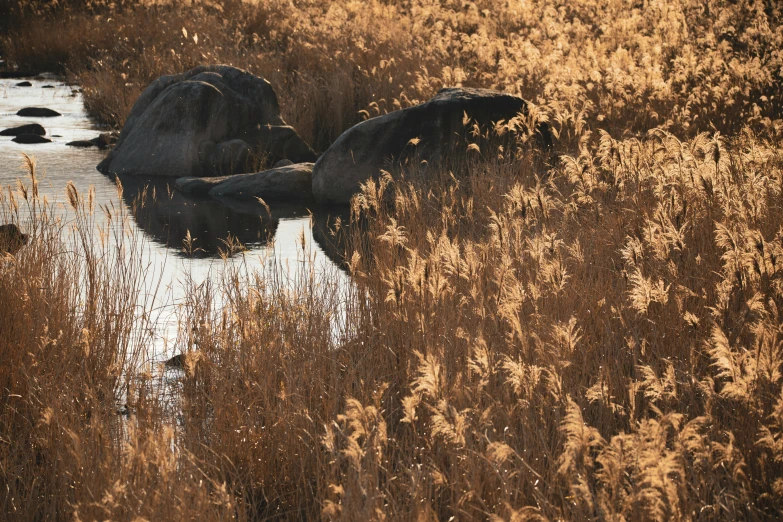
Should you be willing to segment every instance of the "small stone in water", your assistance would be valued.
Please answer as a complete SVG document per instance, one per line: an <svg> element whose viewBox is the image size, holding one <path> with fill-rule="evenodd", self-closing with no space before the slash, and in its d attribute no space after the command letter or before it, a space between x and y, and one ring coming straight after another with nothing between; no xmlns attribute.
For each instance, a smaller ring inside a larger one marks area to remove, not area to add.
<svg viewBox="0 0 783 522"><path fill-rule="evenodd" d="M62 116L59 112L47 108L33 107L27 107L22 109L17 112L17 116L28 117L51 117Z"/></svg>
<svg viewBox="0 0 783 522"><path fill-rule="evenodd" d="M39 124L35 123L33 124L28 124L16 127L10 128L0 131L0 136L17 136L27 134L46 135L46 130Z"/></svg>

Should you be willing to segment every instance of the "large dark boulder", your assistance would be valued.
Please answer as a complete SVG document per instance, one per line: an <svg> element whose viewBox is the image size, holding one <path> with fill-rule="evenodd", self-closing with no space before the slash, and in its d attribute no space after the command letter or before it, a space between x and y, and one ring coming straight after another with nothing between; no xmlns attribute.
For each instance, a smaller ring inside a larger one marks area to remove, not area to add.
<svg viewBox="0 0 783 522"><path fill-rule="evenodd" d="M0 136L19 136L25 134L33 134L42 136L46 134L44 127L36 123L32 123L34 124L29 124L6 129L0 131Z"/></svg>
<svg viewBox="0 0 783 522"><path fill-rule="evenodd" d="M231 66L212 65L198 67L182 74L162 77L150 84L136 102L123 128L116 146L97 169L105 173L150 176L191 177L230 175L257 169L260 163L273 163L285 157L296 162L315 161L314 151L281 119L277 96L268 81Z"/></svg>
<svg viewBox="0 0 783 522"><path fill-rule="evenodd" d="M25 107L27 108L20 109L17 113L18 116L25 117L54 117L61 116L61 113L58 112L51 109L38 107Z"/></svg>
<svg viewBox="0 0 783 522"><path fill-rule="evenodd" d="M338 138L316 163L313 173L313 196L322 204L346 204L359 189L360 184L373 177L377 177L381 169L390 171L405 161L414 160L418 166L424 160L427 169L435 169L444 161L466 151L466 136L470 128L463 123L465 115L484 128L503 119L507 121L521 113L526 115L528 104L522 98L494 91L481 89L450 88L441 90L434 98L422 104L367 120L349 129ZM541 125L538 130L539 142L545 147L551 147L551 135L547 126Z"/></svg>

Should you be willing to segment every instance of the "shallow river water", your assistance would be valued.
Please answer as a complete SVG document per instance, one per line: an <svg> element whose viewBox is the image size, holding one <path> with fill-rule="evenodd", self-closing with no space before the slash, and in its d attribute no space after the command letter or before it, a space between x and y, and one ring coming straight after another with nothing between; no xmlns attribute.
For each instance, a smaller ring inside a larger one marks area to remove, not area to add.
<svg viewBox="0 0 783 522"><path fill-rule="evenodd" d="M169 186L166 180L123 178L123 193L120 201L114 181L100 173L95 168L105 155L105 151L65 146L69 141L90 139L105 131L88 119L79 90L57 79L36 77L27 79L33 87L16 87L24 79L0 79L0 130L28 123L39 123L44 126L52 143L26 145L14 143L11 137L0 136L0 190L5 192L16 187L18 179L27 180L27 174L21 167L24 153L36 159L40 191L54 206L65 221L73 220L73 213L66 203L66 185L71 180L83 195L94 187L96 205L122 205L130 215L131 203L146 193L145 204L130 220L131 226L143 239L142 256L145 269L145 309L154 312L151 348L145 358L149 361L162 361L180 351L182 347L177 345L178 312L187 286L217 279L229 267L241 263L244 270L264 272L267 276L289 280L304 269L338 286L348 285L348 278L326 254L313 237L308 209L300 205L270 203L271 218L259 204L186 197ZM225 261L218 254L229 234L238 239L248 250ZM32 106L52 108L63 115L51 118L28 118L15 115L19 109ZM193 242L194 253L187 255L183 252L183 241L189 232ZM25 217L21 216L21 226L25 233ZM147 296L154 294L154 303Z"/></svg>

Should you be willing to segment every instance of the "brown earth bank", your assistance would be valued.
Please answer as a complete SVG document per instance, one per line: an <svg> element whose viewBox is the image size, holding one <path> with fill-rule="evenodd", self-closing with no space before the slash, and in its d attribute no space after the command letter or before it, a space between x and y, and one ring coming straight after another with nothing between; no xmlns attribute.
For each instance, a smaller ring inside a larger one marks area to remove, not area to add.
<svg viewBox="0 0 783 522"><path fill-rule="evenodd" d="M268 79L280 97L281 116L319 153L362 119L426 101L444 86L492 88L529 99L531 120L550 122L554 152L536 148L534 136L519 132L513 150L477 140L463 169L419 175L419 164L365 183L345 216L315 219L322 235L343 246L353 286L341 294L333 281L305 273L294 288L238 270L187 292L180 334L189 347L181 361L177 412L160 395L142 343L131 334L141 321L134 304L145 277L140 255L119 261L91 238L90 196L68 189L82 239L74 244L36 192L34 175L25 191L1 192L2 222L17 222L25 207L37 210L28 244L0 261L0 505L9 520L73 519L314 520L780 520L783 501L783 157L780 146L781 12L775 1L523 2L262 0L251 5L239 2L148 5L131 2L20 2L10 8L15 21L2 38L3 54L18 68L59 69L82 83L92 115L121 127L138 95L154 78L209 63L232 64ZM477 137L509 131L509 121L475 131ZM131 255L139 246L131 237L124 239Z"/></svg>

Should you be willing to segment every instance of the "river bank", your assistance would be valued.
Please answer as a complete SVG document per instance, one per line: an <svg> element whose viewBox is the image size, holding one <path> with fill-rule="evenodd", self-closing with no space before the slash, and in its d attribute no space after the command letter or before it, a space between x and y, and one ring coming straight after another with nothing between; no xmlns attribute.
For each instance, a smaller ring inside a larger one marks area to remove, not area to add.
<svg viewBox="0 0 783 522"><path fill-rule="evenodd" d="M66 187L71 185L81 194L93 194L93 206L97 210L95 228L81 232L98 236L107 222L101 208L123 209L131 220L115 223L118 227L129 226L131 235L139 236L148 279L167 291L159 291L150 286L139 306L139 316L156 309L156 318L142 328L152 329L151 347L145 358L153 365L184 350L177 342L178 317L175 312L185 295L183 281L198 286L211 277L219 277L221 266L220 253L230 250L227 243L242 249L242 258L250 270L273 271L282 267L314 262L313 270L342 273L312 238L309 209L301 205L274 205L270 216L262 206L244 209L236 202L219 203L213 199L184 197L164 180L125 178L119 200L115 180L96 171L96 165L107 155L105 150L67 146L69 142L90 140L107 129L90 120L84 108L81 90L78 86L68 85L55 75L0 80L0 129L12 128L22 124L39 123L44 126L49 143L25 144L14 143L11 137L0 137L0 155L6 162L0 173L0 185L4 192L15 191L19 181L29 189L30 181L24 168L23 153L35 160L39 195L52 205L53 217L62 219L64 226L69 226L74 218L73 211L67 204ZM45 107L58 111L62 116L51 118L33 118L17 116L17 111L29 106ZM22 211L16 217L23 229L32 228L34 216ZM190 253L184 252L186 236L189 240ZM154 302L147 302L147 294L156 295ZM23 80L31 85L17 87Z"/></svg>

